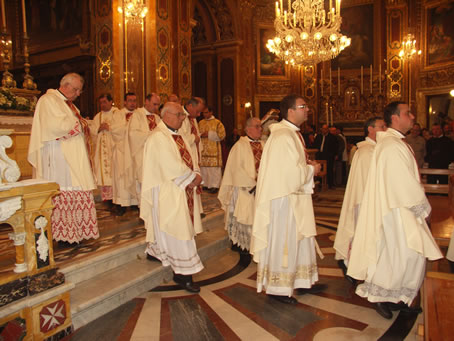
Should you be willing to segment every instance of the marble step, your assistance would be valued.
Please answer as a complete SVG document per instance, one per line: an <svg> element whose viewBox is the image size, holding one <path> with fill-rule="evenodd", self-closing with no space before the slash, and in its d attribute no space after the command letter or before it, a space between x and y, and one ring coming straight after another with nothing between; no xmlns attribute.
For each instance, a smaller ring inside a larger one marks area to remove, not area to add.
<svg viewBox="0 0 454 341"><path fill-rule="evenodd" d="M170 267L163 268L161 263L147 260L144 253L145 244L133 243L125 253L134 255L134 259L102 272L83 281L78 282L71 292L71 311L74 329L79 328L134 298L172 279L172 272ZM217 212L204 219L205 232L196 237L196 241L200 258L204 261L229 247L228 237L224 229L223 212ZM93 265L94 269L99 269L103 263ZM97 270L84 270L84 273L95 273ZM73 278L82 278L75 275ZM88 267L87 263L84 267Z"/></svg>

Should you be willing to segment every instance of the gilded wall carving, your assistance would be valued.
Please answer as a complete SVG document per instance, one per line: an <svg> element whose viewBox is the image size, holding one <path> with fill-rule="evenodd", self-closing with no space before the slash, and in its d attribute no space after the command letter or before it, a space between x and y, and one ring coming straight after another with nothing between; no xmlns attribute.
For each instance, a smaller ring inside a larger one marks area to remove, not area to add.
<svg viewBox="0 0 454 341"><path fill-rule="evenodd" d="M454 67L444 69L425 72L422 72L420 76L421 88L427 88L434 87L445 86L449 84L454 84Z"/></svg>
<svg viewBox="0 0 454 341"><path fill-rule="evenodd" d="M257 84L257 93L260 94L274 94L272 95L280 94L284 94L284 95L292 92L292 86L290 82L266 81L258 81Z"/></svg>
<svg viewBox="0 0 454 341"><path fill-rule="evenodd" d="M233 22L232 18L231 13L224 0L212 0L206 2L209 6L216 19L216 22L218 26L219 32L219 39L224 40L234 39L235 36L233 28Z"/></svg>

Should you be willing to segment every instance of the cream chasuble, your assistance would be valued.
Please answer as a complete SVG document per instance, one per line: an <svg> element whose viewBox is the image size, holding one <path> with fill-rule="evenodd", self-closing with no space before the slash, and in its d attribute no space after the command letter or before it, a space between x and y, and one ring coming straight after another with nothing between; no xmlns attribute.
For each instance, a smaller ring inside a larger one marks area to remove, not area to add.
<svg viewBox="0 0 454 341"><path fill-rule="evenodd" d="M315 250L315 240L316 230L312 200L314 167L306 163L306 154L299 128L285 120L271 126L271 134L264 148L258 175L256 200L250 252L253 254L254 261L258 262L257 285L258 293L265 287L267 294L284 295L291 296L294 288L309 288L318 278Z"/></svg>
<svg viewBox="0 0 454 341"><path fill-rule="evenodd" d="M128 190L128 186L133 180L130 179L132 172L126 173L126 170L132 168L130 153L129 148L126 149L127 142L128 137L127 132L127 125L132 116L134 111L130 111L124 108L114 113L111 130L114 144L112 160L113 192L113 202L122 206L127 206L138 205L138 197L134 195Z"/></svg>
<svg viewBox="0 0 454 341"><path fill-rule="evenodd" d="M113 107L107 112L102 111L98 113L90 123L90 133L93 141L94 153L92 156L94 168L95 179L98 186L112 186L112 155L113 145L112 134L110 130L112 126L113 114L119 110L115 107ZM102 123L107 123L109 126L109 130L105 130L98 132L99 128Z"/></svg>
<svg viewBox="0 0 454 341"><path fill-rule="evenodd" d="M190 240L198 233L202 232L200 213L196 204L194 208L194 225L192 221L188 206L184 184L189 176L195 172L199 172L199 166L193 162L194 155L185 136L181 135L192 160L194 171L190 169L182 159L178 147L166 125L161 121L145 143L143 171L147 176L143 178L141 197L141 205L140 214L145 223L147 234L146 241L155 242L154 225L162 231L179 240ZM153 200L152 189L157 189L159 193L159 205ZM154 212L159 218L156 222L152 219ZM192 192L195 197L196 188Z"/></svg>
<svg viewBox="0 0 454 341"><path fill-rule="evenodd" d="M35 177L56 182L60 187L60 194L52 199L54 206L52 214L52 239L59 241L76 242L78 243L84 239L98 238L99 234L94 199L91 190L96 188L94 181L82 125L77 116L79 112L77 108L67 100L65 96L57 90L50 89L38 101L33 119L28 156L28 160L35 169Z"/></svg>
<svg viewBox="0 0 454 341"><path fill-rule="evenodd" d="M365 140L358 143L358 149L355 153L349 175L338 225L334 245L336 252L335 259L341 259L348 260L350 251L351 243L355 230L356 223L365 188L368 173L374 148L375 148L376 142L367 136Z"/></svg>
<svg viewBox="0 0 454 341"><path fill-rule="evenodd" d="M127 127L127 133L128 139L124 142L126 143L125 150L130 151L124 154L127 160L124 164L131 166L125 169L125 173L127 174L128 185L128 189L134 197L135 196L140 197L140 193L137 193L137 189L139 188L142 181L143 154L144 146L146 140L157 126L161 119L158 115L149 112L143 107L136 110L128 122Z"/></svg>
<svg viewBox="0 0 454 341"><path fill-rule="evenodd" d="M243 249L249 250L250 246L250 239L255 208L255 194L250 192L256 185L257 174L264 145L263 141L255 142L246 136L239 139L232 148L229 154L218 196L220 202L225 213L225 225L230 238L234 244L238 244ZM250 143L257 143L259 146L255 155Z"/></svg>
<svg viewBox="0 0 454 341"><path fill-rule="evenodd" d="M377 132L377 144L372 156L371 164L353 241L347 275L365 282L357 287L356 293L372 302L402 302L410 304L419 291L424 275L426 257L432 261L443 257L433 238L425 220L430 214L431 208L421 184L417 164L411 149L403 140L404 136L395 129L390 128L385 132Z"/></svg>

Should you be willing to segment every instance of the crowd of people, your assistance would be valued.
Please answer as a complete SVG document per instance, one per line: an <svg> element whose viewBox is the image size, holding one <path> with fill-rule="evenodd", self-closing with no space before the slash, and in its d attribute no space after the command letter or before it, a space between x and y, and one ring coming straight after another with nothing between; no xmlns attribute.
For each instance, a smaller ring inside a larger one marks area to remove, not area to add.
<svg viewBox="0 0 454 341"><path fill-rule="evenodd" d="M99 236L92 190L98 187L102 198L117 215L123 215L128 207L138 207L146 229L147 257L173 269L175 282L189 292L199 292L200 288L192 279L192 275L202 270L203 265L198 255L194 237L203 231L201 192L217 194L225 213L225 227L232 242L242 253L250 253L257 264L257 292L264 292L271 298L287 304L298 303L293 296L323 291L325 286L314 284L318 281L317 254L323 257L315 237L317 233L312 198L315 185L314 178L320 173L321 165L308 157L307 148L317 148L316 160L327 160L327 174L329 187L347 185L334 247L339 264L351 282L361 281L356 290L357 294L375 303L377 312L386 318L392 318L392 310L418 311L419 307L411 307L423 279L426 258L433 260L442 257L426 223L431 210L420 181L418 169L423 158L432 166L448 166L437 163L452 140L440 137L441 126L432 128L433 136L428 142L416 132L420 131L406 103L394 102L385 107L384 117L372 117L364 125L365 140L357 145L348 175L348 143L340 128L323 125L319 135L309 125L304 132L300 128L308 119L308 105L301 95L287 95L280 103L280 121L264 126L264 120L252 117L245 122L245 135L237 138L229 154L223 175L221 142L226 138L225 128L203 98L193 97L182 105L177 95L172 94L164 104L156 93L147 94L142 108L137 108L137 96L129 91L124 97L124 109L115 108L110 93L99 96L100 112L91 120L83 119L73 102L83 91L83 78L72 72L63 77L58 90L50 89L38 102L34 116L28 161L35 167L36 177L59 183L61 192L53 200L55 206L51 220L54 240L72 243Z"/></svg>

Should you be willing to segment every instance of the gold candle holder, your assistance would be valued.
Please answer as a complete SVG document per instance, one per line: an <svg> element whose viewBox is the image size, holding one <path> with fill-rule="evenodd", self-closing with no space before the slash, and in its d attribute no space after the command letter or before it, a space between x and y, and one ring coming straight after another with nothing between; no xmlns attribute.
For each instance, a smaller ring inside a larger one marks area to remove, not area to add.
<svg viewBox="0 0 454 341"><path fill-rule="evenodd" d="M23 87L25 89L32 90L36 90L37 86L35 82L34 83L34 78L31 76L30 71L29 55L28 50L28 43L29 39L26 33L25 33L23 38L24 44L24 66L25 74L24 78Z"/></svg>
<svg viewBox="0 0 454 341"><path fill-rule="evenodd" d="M4 28L1 35L1 39L0 56L2 57L2 61L4 69L2 81L2 86L4 87L11 88L16 87L16 83L13 78L13 75L8 71L11 59L12 42L8 33Z"/></svg>

